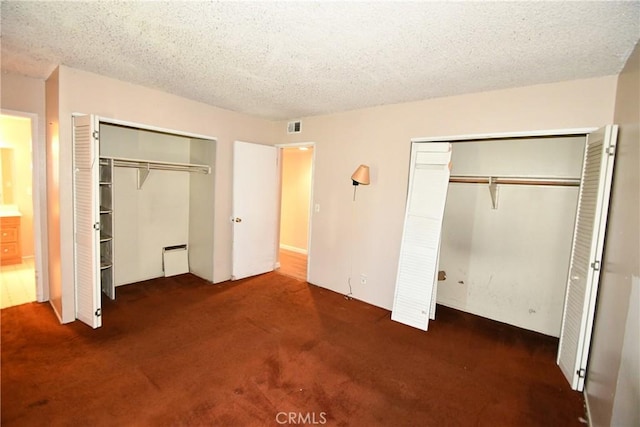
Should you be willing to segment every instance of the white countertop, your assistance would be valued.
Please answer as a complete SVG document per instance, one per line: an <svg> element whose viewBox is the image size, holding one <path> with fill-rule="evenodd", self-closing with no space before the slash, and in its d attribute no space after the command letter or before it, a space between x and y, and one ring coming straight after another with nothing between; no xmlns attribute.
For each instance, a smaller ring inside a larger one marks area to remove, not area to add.
<svg viewBox="0 0 640 427"><path fill-rule="evenodd" d="M18 216L18 217L22 215L15 205L0 205L0 217L13 217Z"/></svg>

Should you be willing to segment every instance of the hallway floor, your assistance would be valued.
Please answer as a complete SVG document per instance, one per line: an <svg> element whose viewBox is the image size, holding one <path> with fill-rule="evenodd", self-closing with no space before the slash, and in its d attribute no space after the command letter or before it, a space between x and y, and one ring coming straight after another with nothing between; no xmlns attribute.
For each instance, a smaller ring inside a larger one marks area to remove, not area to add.
<svg viewBox="0 0 640 427"><path fill-rule="evenodd" d="M303 281L307 281L307 255L289 250L281 249L279 251L279 256L280 268L275 271L285 275L296 278Z"/></svg>
<svg viewBox="0 0 640 427"><path fill-rule="evenodd" d="M36 299L34 258L25 258L21 264L7 265L0 266L0 308L2 309L35 301Z"/></svg>

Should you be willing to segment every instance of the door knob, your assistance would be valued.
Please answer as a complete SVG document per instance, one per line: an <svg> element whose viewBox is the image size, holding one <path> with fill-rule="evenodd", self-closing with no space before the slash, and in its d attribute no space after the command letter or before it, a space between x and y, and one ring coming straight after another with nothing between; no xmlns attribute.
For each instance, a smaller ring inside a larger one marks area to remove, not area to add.
<svg viewBox="0 0 640 427"><path fill-rule="evenodd" d="M237 223L238 223L242 221L242 219L237 217L233 220Z"/></svg>

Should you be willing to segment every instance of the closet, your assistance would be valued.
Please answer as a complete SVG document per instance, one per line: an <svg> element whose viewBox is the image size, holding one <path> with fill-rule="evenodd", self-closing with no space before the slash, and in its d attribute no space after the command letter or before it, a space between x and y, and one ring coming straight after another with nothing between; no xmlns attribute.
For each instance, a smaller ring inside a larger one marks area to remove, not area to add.
<svg viewBox="0 0 640 427"><path fill-rule="evenodd" d="M74 121L74 202L76 306L76 318L95 328L101 326L101 294L115 300L117 287L180 272L190 272L208 281L213 281L213 224L215 140L162 129L144 127L91 116L75 116ZM168 257L177 250L181 251L181 257Z"/></svg>
<svg viewBox="0 0 640 427"><path fill-rule="evenodd" d="M443 225L439 269L446 272L447 280L441 281L437 299L439 304L552 336L559 336L567 274L574 226L585 143L585 136L522 138L453 142L452 147L452 166Z"/></svg>
<svg viewBox="0 0 640 427"><path fill-rule="evenodd" d="M582 389L587 357L602 255L617 131L617 126L608 126L597 131L569 131L560 133L485 136L413 141L407 205L392 318L398 319L434 312L428 309L436 299L439 304L560 338L558 363L574 389ZM451 170L444 195L431 200L423 193L433 193L434 179L426 183L417 176L422 166L414 154L444 141L451 142ZM442 227L429 238L438 243L441 250L429 253L412 243L419 239L411 225L413 212L423 210L425 203L446 203ZM402 280L403 265L420 256L429 263L429 272L414 276L411 281ZM438 283L433 279L438 271L443 271L447 278ZM402 322L426 330L428 320L419 325ZM404 294L405 304L399 304L398 294Z"/></svg>

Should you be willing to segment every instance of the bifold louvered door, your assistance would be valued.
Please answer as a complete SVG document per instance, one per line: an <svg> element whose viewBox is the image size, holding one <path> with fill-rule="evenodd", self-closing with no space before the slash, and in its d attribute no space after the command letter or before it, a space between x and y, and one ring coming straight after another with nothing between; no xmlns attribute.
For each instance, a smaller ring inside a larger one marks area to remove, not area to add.
<svg viewBox="0 0 640 427"><path fill-rule="evenodd" d="M76 318L94 328L101 327L101 300L100 289L98 285L100 279L99 256L99 204L97 188L99 165L98 157L99 149L95 133L97 129L97 119L93 116L76 116L73 120L73 185L74 207L74 258L76 298Z"/></svg>
<svg viewBox="0 0 640 427"><path fill-rule="evenodd" d="M431 311L435 309L431 302L435 298L434 285L437 278L437 265L442 223L450 173L451 143L413 143L412 145L408 195L392 312L392 320L424 330L428 330L428 323Z"/></svg>
<svg viewBox="0 0 640 427"><path fill-rule="evenodd" d="M617 126L611 125L589 134L587 138L576 220L566 293L557 362L574 390L583 390L589 351L602 259L615 153L615 146L617 134Z"/></svg>

